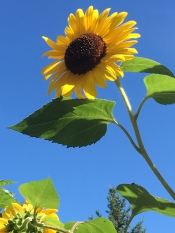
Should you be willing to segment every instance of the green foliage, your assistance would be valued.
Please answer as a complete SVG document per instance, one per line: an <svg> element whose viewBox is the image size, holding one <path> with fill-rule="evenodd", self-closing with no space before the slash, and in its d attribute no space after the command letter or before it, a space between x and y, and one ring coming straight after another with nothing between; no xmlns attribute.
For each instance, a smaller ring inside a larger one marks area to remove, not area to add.
<svg viewBox="0 0 175 233"><path fill-rule="evenodd" d="M175 203L170 202L167 200L160 198L154 196L150 194L147 190L142 187L135 184L122 184L117 187L117 192L122 195L122 196L128 200L131 206L132 212L132 216L134 216L140 213L148 211L154 211L158 213L163 214L167 216L175 217Z"/></svg>
<svg viewBox="0 0 175 233"><path fill-rule="evenodd" d="M116 231L112 223L108 220L104 218L97 218L90 221L80 222L69 222L65 224L65 229L70 230L75 233L116 233Z"/></svg>
<svg viewBox="0 0 175 233"><path fill-rule="evenodd" d="M3 186L9 185L10 184L14 184L16 182L9 180L0 180L0 187Z"/></svg>
<svg viewBox="0 0 175 233"><path fill-rule="evenodd" d="M52 182L50 178L48 178L43 180L26 183L19 186L19 191L23 197L31 203L34 207L38 207L55 208L55 209L58 208L59 204L59 199Z"/></svg>
<svg viewBox="0 0 175 233"><path fill-rule="evenodd" d="M110 188L109 191L109 193L107 197L108 203L108 209L106 212L108 213L108 217L110 221L114 224L114 226L118 233L123 233L129 219L130 215L130 208L126 208L126 203L125 199L120 198L119 195L116 195L116 189L114 188Z"/></svg>
<svg viewBox="0 0 175 233"><path fill-rule="evenodd" d="M13 194L9 191L3 188L0 188L0 209L4 208L6 206L11 206L11 203L15 203L17 202L16 199L15 199Z"/></svg>
<svg viewBox="0 0 175 233"><path fill-rule="evenodd" d="M9 180L0 180L0 209L4 208L6 206L11 206L11 203L15 202L13 203L17 202L15 198L14 199L14 195L8 190L1 187L6 185L13 184L16 182Z"/></svg>
<svg viewBox="0 0 175 233"><path fill-rule="evenodd" d="M147 92L146 98L152 98L157 102L164 105L171 104L175 103L175 78L170 77L165 75L156 75L152 74L152 75L147 76L144 78L144 82L146 86Z"/></svg>
<svg viewBox="0 0 175 233"><path fill-rule="evenodd" d="M131 208L126 206L126 200L118 195L117 196L117 192L116 188L113 187L109 189L109 193L107 197L108 203L108 209L107 211L109 220L112 222L115 228L118 233L124 233L126 227L129 220L131 216ZM131 229L130 233L145 233L146 231L142 226L142 221L140 221Z"/></svg>
<svg viewBox="0 0 175 233"><path fill-rule="evenodd" d="M142 226L142 220L138 222L135 227L132 228L130 233L145 233L146 231L146 229L143 229Z"/></svg>
<svg viewBox="0 0 175 233"><path fill-rule="evenodd" d="M54 100L41 108L25 119L19 123L8 128L15 130L33 137L43 138L47 140L65 145L69 147L80 147L89 145L96 142L104 136L106 132L108 123L114 122L112 112L115 102L104 100L73 99L62 97Z"/></svg>
<svg viewBox="0 0 175 233"><path fill-rule="evenodd" d="M139 57L134 57L133 59L126 61L121 64L121 67L124 72L132 72L149 73L160 74L167 75L173 77L174 77L174 75L168 68L153 60L147 58Z"/></svg>

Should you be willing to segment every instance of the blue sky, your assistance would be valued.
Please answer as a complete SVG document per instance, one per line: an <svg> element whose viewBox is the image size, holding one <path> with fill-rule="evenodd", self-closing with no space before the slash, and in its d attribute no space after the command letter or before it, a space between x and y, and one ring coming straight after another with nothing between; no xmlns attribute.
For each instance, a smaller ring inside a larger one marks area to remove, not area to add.
<svg viewBox="0 0 175 233"><path fill-rule="evenodd" d="M173 71L175 62L174 58L175 24L175 18L174 14L175 4L173 0L165 1L153 1L149 2L137 0L109 1L67 1L50 0L24 1L10 1L1 0L0 4L1 52L1 67L0 104L1 110L0 114L1 160L0 179L10 179L16 181L16 184L8 188L21 200L17 187L22 183L51 177L60 197L59 217L64 222L72 220L85 220L98 209L106 217L107 202L106 198L109 187L124 183L130 183L134 182L144 187L154 195L171 200L169 195L155 177L141 156L133 149L128 140L121 130L114 125L109 125L107 133L100 141L89 147L73 149L46 141L28 137L6 128L18 122L50 101L55 96L47 97L48 82L44 82L41 73L41 69L50 62L47 58L41 58L42 53L50 49L41 38L43 35L55 40L58 35L64 35L64 29L67 25L67 18L70 13L74 13L78 7L86 10L91 4L101 12L106 8L110 7L112 12L128 11L128 16L126 20L137 20L138 32L142 35L136 47L140 56L153 59L165 65ZM174 148L175 144L174 133L175 125L174 120L175 106L162 106L150 99L144 105L138 120L143 140L150 156L157 167L171 186L175 189L174 179L175 175L175 155ZM114 83L108 83L108 89L98 89L98 98L107 99L116 101L114 113L119 122L133 135L132 128L123 103ZM121 81L127 92L134 110L138 107L146 92L143 82L144 75L127 73ZM158 232L173 232L175 224L175 219L163 216L156 213L147 212L136 217L134 222L144 218L144 225L147 229L147 233Z"/></svg>

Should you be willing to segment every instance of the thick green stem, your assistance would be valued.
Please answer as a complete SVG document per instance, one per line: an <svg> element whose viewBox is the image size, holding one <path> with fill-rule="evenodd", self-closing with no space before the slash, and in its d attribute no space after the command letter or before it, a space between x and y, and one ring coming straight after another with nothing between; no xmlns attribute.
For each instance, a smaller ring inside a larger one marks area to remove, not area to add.
<svg viewBox="0 0 175 233"><path fill-rule="evenodd" d="M174 200L175 200L175 193L165 180L161 174L157 169L149 157L143 144L139 130L136 120L132 111L132 107L131 106L128 98L118 78L115 82L121 94L127 109L132 125L138 142L139 148L141 150L137 150L143 157L146 161L149 166L161 183Z"/></svg>

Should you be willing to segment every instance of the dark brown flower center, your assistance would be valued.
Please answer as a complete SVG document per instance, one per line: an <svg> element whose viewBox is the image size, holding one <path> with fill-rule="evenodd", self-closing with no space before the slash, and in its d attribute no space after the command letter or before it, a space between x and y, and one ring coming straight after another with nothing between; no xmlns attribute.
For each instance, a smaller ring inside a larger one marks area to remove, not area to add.
<svg viewBox="0 0 175 233"><path fill-rule="evenodd" d="M87 33L81 35L71 42L66 50L65 57L65 64L68 70L69 70L74 74L84 74L90 70L92 70L95 66L99 64L101 59L105 56L106 52L106 45L102 38L99 36L95 34L91 33Z"/></svg>

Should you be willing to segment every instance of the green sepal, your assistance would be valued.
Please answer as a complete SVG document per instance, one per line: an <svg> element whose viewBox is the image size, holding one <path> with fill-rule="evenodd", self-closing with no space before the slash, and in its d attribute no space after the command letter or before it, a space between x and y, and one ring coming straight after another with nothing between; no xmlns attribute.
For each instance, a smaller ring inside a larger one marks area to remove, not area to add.
<svg viewBox="0 0 175 233"><path fill-rule="evenodd" d="M47 179L36 181L31 182L23 184L19 186L19 191L24 198L28 201L35 207L39 207L52 208L57 209L59 205L59 199L58 195L50 178L47 178Z"/></svg>
<svg viewBox="0 0 175 233"><path fill-rule="evenodd" d="M32 137L43 138L50 141L64 145L67 145L67 147L80 147L89 145L98 141L105 135L107 128L108 123L114 122L114 118L112 112L115 102L104 100L97 99L93 100L83 99L72 99L64 97L61 97L54 100L32 114L19 123L9 128L28 135Z"/></svg>
<svg viewBox="0 0 175 233"><path fill-rule="evenodd" d="M118 193L128 200L131 206L132 212L132 217L140 213L148 211L154 211L161 214L168 216L175 217L175 203L169 201L152 195L144 188L138 185L134 184L120 184L116 189Z"/></svg>
<svg viewBox="0 0 175 233"><path fill-rule="evenodd" d="M153 60L147 58L139 57L134 57L133 59L126 61L124 61L121 65L121 69L125 72L131 72L148 73L160 74L167 75L173 77L174 77L174 74L165 66Z"/></svg>
<svg viewBox="0 0 175 233"><path fill-rule="evenodd" d="M100 217L95 219L94 219L90 221L76 222L67 222L65 225L65 229L69 230L73 233L107 233L116 233L116 230L113 225L112 222L107 219Z"/></svg>

